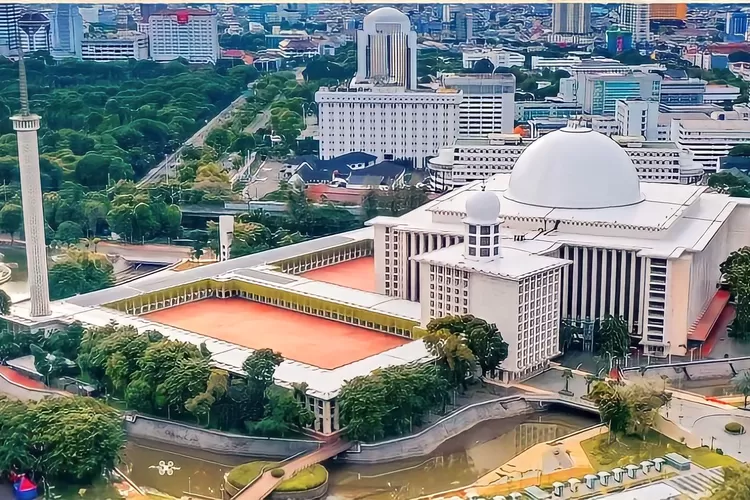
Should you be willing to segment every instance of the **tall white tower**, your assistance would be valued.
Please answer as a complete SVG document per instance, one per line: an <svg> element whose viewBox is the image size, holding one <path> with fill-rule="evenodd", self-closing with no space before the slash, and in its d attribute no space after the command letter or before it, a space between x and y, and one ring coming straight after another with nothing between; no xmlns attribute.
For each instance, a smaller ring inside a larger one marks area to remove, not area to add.
<svg viewBox="0 0 750 500"><path fill-rule="evenodd" d="M30 113L29 109L25 67L22 52L19 46L19 79L21 108L20 113L11 117L14 129L17 133L18 154L22 195L22 203L31 306L31 316L36 317L50 315L50 307L47 268L43 209L40 174L37 132L40 127L40 116Z"/></svg>
<svg viewBox="0 0 750 500"><path fill-rule="evenodd" d="M482 190L470 196L466 202L466 216L463 220L465 230L464 239L464 258L471 261L486 262L501 258L501 240L500 227L503 221L500 215L500 200L494 192L486 191L483 185Z"/></svg>
<svg viewBox="0 0 750 500"><path fill-rule="evenodd" d="M412 90L417 89L417 37L416 32L412 30L410 20L406 15L391 7L382 7L365 16L362 29L357 34L358 66L356 81L371 81L375 83L397 84Z"/></svg>
<svg viewBox="0 0 750 500"><path fill-rule="evenodd" d="M621 4L619 10L621 26L631 31L634 43L644 43L649 41L650 37L650 7L648 3L640 4L631 4Z"/></svg>

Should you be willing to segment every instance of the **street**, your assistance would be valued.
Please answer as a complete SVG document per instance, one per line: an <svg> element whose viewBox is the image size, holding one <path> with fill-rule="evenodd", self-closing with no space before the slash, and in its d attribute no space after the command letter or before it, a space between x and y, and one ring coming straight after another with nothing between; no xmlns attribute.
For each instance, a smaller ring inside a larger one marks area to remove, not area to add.
<svg viewBox="0 0 750 500"><path fill-rule="evenodd" d="M251 179L248 183L243 191L243 198L246 200L259 200L269 193L278 189L279 177L283 164L277 161L268 160L262 163Z"/></svg>

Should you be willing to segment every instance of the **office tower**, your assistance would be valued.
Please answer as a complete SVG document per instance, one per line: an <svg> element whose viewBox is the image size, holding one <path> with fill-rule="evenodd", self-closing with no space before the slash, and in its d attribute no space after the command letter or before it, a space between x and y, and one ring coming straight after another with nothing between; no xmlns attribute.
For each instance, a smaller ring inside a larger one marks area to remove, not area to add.
<svg viewBox="0 0 750 500"><path fill-rule="evenodd" d="M473 13L470 7L468 8L463 6L455 13L455 19L456 39L460 42L470 42L473 37Z"/></svg>
<svg viewBox="0 0 750 500"><path fill-rule="evenodd" d="M650 5L650 19L657 21L685 21L687 17L687 12L688 8L686 3L667 4L659 3L654 3Z"/></svg>
<svg viewBox="0 0 750 500"><path fill-rule="evenodd" d="M553 21L552 28L554 33L569 34L586 34L590 32L591 20L591 5L580 3L557 3L553 5Z"/></svg>
<svg viewBox="0 0 750 500"><path fill-rule="evenodd" d="M442 82L445 88L462 91L463 99L459 108L459 126L458 133L460 137L484 137L490 134L509 134L513 130L515 111L515 78L513 74L507 73L455 75L444 76Z"/></svg>
<svg viewBox="0 0 750 500"><path fill-rule="evenodd" d="M141 3L139 6L141 18L147 20L150 15L166 9L168 8L168 4L162 3Z"/></svg>
<svg viewBox="0 0 750 500"><path fill-rule="evenodd" d="M76 5L68 4L56 4L51 14L51 36L52 56L57 59L73 57L74 58L81 58L81 49L83 37L83 19Z"/></svg>
<svg viewBox="0 0 750 500"><path fill-rule="evenodd" d="M451 19L451 9L449 4L444 4L442 7L442 22L445 23L450 23Z"/></svg>
<svg viewBox="0 0 750 500"><path fill-rule="evenodd" d="M727 36L727 41L741 41L745 40L748 27L748 14L745 12L738 11L736 12L727 13L726 18L725 32Z"/></svg>
<svg viewBox="0 0 750 500"><path fill-rule="evenodd" d="M40 127L40 117L29 112L28 95L22 51L19 63L19 84L21 92L21 111L10 118L17 134L18 156L20 175L25 239L31 307L30 312L32 317L46 316L50 314L46 248L45 242L43 205L42 200L37 132Z"/></svg>
<svg viewBox="0 0 750 500"><path fill-rule="evenodd" d="M633 35L633 41L635 44L648 42L650 38L650 8L648 4L622 4L620 7L620 23L622 27L628 29Z"/></svg>
<svg viewBox="0 0 750 500"><path fill-rule="evenodd" d="M577 99L585 114L596 115L614 116L616 112L616 104L617 100L636 99L659 101L661 93L661 75L649 73L611 74L583 73L576 76L577 82Z"/></svg>
<svg viewBox="0 0 750 500"><path fill-rule="evenodd" d="M181 57L192 63L215 63L219 56L218 32L216 14L202 9L188 8L190 9L165 10L152 14L148 20L148 26L150 41L150 54L152 59L160 62L173 60Z"/></svg>
<svg viewBox="0 0 750 500"><path fill-rule="evenodd" d="M17 23L21 42L24 52L46 51L49 52L51 47L50 24L50 20L42 13L32 11L28 11L20 17Z"/></svg>
<svg viewBox="0 0 750 500"><path fill-rule="evenodd" d="M20 36L18 30L17 22L21 14L21 10L19 4L0 4L0 56L12 56L17 54L18 44Z"/></svg>
<svg viewBox="0 0 750 500"><path fill-rule="evenodd" d="M409 89L417 89L417 33L411 29L410 21L406 15L391 7L382 7L365 16L363 23L363 29L357 32L358 69L356 77L358 81L366 80L379 83L390 83L404 86Z"/></svg>

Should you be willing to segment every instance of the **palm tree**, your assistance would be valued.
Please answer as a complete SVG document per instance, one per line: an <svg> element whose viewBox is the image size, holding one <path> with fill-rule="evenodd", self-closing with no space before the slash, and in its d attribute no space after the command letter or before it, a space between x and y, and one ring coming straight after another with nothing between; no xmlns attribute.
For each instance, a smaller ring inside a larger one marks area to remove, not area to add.
<svg viewBox="0 0 750 500"><path fill-rule="evenodd" d="M747 408L748 398L750 395L750 370L745 370L736 375L732 380L732 384L735 389L744 396L744 408Z"/></svg>
<svg viewBox="0 0 750 500"><path fill-rule="evenodd" d="M591 386L595 381L600 380L597 376L588 374L583 378L585 378L586 386L586 395L587 397L590 393ZM571 374L572 376L572 371Z"/></svg>
<svg viewBox="0 0 750 500"><path fill-rule="evenodd" d="M569 390L569 382L574 376L571 370L569 369L565 369L562 374L561 377L564 379L565 387L563 391L565 393L572 394Z"/></svg>
<svg viewBox="0 0 750 500"><path fill-rule="evenodd" d="M711 500L730 500L750 498L750 466L744 464L737 466L723 467L724 477L724 481L711 493Z"/></svg>
<svg viewBox="0 0 750 500"><path fill-rule="evenodd" d="M666 389L669 378L667 375L663 374L661 374L660 377L662 379L663 383L663 391L666 391Z"/></svg>

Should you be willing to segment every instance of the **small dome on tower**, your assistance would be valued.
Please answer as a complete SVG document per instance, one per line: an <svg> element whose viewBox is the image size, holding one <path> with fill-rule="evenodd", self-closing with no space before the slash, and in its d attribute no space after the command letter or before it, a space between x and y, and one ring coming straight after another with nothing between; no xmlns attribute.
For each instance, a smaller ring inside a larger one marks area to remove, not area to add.
<svg viewBox="0 0 750 500"><path fill-rule="evenodd" d="M473 193L466 202L466 217L464 220L465 223L480 225L498 224L500 215L500 201L498 196L494 192L483 190Z"/></svg>

